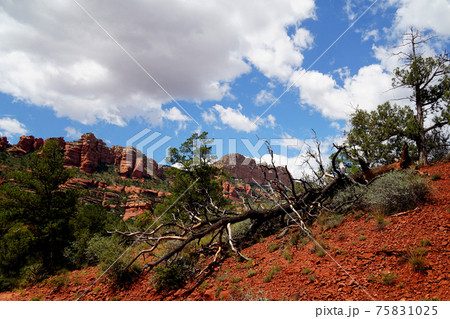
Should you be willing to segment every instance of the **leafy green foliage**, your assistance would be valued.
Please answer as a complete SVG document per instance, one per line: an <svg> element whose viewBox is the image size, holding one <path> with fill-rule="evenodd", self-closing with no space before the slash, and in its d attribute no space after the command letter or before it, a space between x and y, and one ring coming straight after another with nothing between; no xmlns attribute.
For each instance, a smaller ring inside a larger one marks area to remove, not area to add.
<svg viewBox="0 0 450 319"><path fill-rule="evenodd" d="M78 194L73 190L65 190L58 187L70 177L71 172L63 167L63 152L55 140L48 142L40 152L35 152L29 157L26 170L12 172L7 176L14 181L0 185L0 227L6 232L0 239L0 245L7 247L12 247L12 242L17 242L18 238L22 238L20 248L13 251L5 249L7 264L2 263L0 273L4 276L11 273L11 269L16 269L16 273L25 265L31 263L41 263L46 270L51 272L62 266L64 262L63 252L64 248L73 237L70 225L70 221L76 211Z"/></svg>
<svg viewBox="0 0 450 319"><path fill-rule="evenodd" d="M210 165L214 158L211 154L212 146L209 146L213 140L207 139L207 131L200 134L195 133L182 144L179 149L175 148L169 148L168 163L181 165L181 169L171 168L167 173L172 176L172 186L171 191L172 195L168 196L166 201L156 207L155 214L159 215L168 210L168 214L169 218L183 221L184 222L198 222L198 218L204 220L216 216L210 213L217 210L209 210L208 207L213 202L218 209L223 208L229 205L230 201L223 197L220 181L224 174L220 168Z"/></svg>
<svg viewBox="0 0 450 319"><path fill-rule="evenodd" d="M155 288L159 291L166 290L171 290L176 289L182 287L186 283L188 279L192 278L194 271L195 266L189 258L185 258L181 259L175 260L172 264L164 266L159 266L155 268L155 276L153 280Z"/></svg>
<svg viewBox="0 0 450 319"><path fill-rule="evenodd" d="M394 158L400 158L402 153L402 149L405 142L411 144L410 138L417 129L417 124L414 118L413 111L408 107L403 107L386 102L378 106L376 110L370 112L359 109L352 114L350 120L350 130L347 134L347 139L346 144L350 146L350 149L357 150L359 155L363 157L366 162L376 165L385 165L394 162ZM410 144L410 153L415 154L414 148Z"/></svg>
<svg viewBox="0 0 450 319"><path fill-rule="evenodd" d="M118 214L106 212L101 205L81 205L79 201L80 191L60 187L69 177L73 176L74 170L65 169L63 165L63 151L56 140L49 140L39 152L34 152L20 159L7 156L2 159L7 165L6 173L2 173L7 181L0 186L0 290L11 289L20 284L33 283L41 280L63 268L78 267L92 264L87 255L89 242L94 235L106 235L105 229L118 223L121 219Z"/></svg>
<svg viewBox="0 0 450 319"><path fill-rule="evenodd" d="M106 235L105 229L113 228L121 222L120 215L114 212L107 212L100 204L87 204L80 209L70 221L74 237L74 241L64 250L64 255L73 267L77 268L95 264L92 259L89 259L87 255L88 242L96 235Z"/></svg>
<svg viewBox="0 0 450 319"><path fill-rule="evenodd" d="M369 112L358 109L351 117L350 122L351 128L347 136L347 144L354 154L357 153L369 163L380 165L391 163L400 156L403 143L407 143L410 147L410 153L420 162L425 163L430 159L435 160L443 158L450 151L448 142L449 136L448 131L441 129L450 123L450 61L446 52L432 57L425 57L419 53L421 45L427 41L421 33L412 29L410 33L405 35L405 47L409 48L409 52L399 52L404 60L404 64L393 71L393 88L408 88L412 92L409 98L414 107L392 105L388 102L378 106L376 111ZM428 116L433 116L431 125L427 127L426 120ZM411 148L414 142L416 148Z"/></svg>
<svg viewBox="0 0 450 319"><path fill-rule="evenodd" d="M102 271L109 270L106 274L109 278L119 284L125 284L134 279L141 269L140 265L134 263L129 269L124 270L131 260L132 258L131 254L122 255L127 248L121 243L121 238L117 236L107 237L103 237L99 235L95 235L88 243L86 250L86 255L89 262L93 264L99 264Z"/></svg>

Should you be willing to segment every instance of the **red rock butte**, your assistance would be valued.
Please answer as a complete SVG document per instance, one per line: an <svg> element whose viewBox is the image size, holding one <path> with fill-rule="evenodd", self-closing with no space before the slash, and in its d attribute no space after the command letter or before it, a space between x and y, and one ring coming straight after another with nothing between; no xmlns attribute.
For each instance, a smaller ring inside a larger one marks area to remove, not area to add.
<svg viewBox="0 0 450 319"><path fill-rule="evenodd" d="M66 142L62 137L46 139L44 142L42 138L36 138L33 136L22 136L16 145L10 146L6 137L1 137L0 142L0 151L7 151L17 157L21 157L34 151L45 145L50 140L57 140L59 144L64 150L64 165L67 167L79 167L82 172L90 173L106 164L115 165L119 167L118 174L123 177L130 177L138 179L150 176L162 176L162 170L154 160L146 157L146 155L132 147L113 146L109 147L101 139L97 139L93 133L83 134L80 139L72 142Z"/></svg>

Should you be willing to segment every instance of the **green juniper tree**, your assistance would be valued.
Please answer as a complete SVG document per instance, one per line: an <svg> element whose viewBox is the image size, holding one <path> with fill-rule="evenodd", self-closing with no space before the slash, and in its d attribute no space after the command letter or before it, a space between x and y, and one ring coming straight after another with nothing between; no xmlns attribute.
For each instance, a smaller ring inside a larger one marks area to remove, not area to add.
<svg viewBox="0 0 450 319"><path fill-rule="evenodd" d="M350 119L350 129L347 133L347 144L351 154L361 156L368 164L381 165L391 163L400 156L404 142L409 145L410 152L418 161L426 164L429 158L438 159L447 153L450 146L448 133L442 129L450 123L450 65L447 53L432 57L425 57L419 51L421 47L428 39L423 39L423 35L417 31L412 30L406 36L404 46L409 48L409 52L398 54L404 59L404 66L394 69L393 88L410 88L412 93L408 98L413 103L413 107L393 105L388 102L378 106L376 110L369 112L359 109L354 112ZM432 119L432 124L427 124L426 118Z"/></svg>
<svg viewBox="0 0 450 319"><path fill-rule="evenodd" d="M21 268L30 264L40 264L43 272L50 273L61 267L64 263L63 252L69 241L73 239L70 221L77 209L78 193L74 190L59 188L70 176L71 172L63 167L63 154L61 148L56 140L51 140L38 152L34 152L30 157L27 170L11 172L8 177L11 181L0 185L0 227L2 231L0 238L0 260L0 274L3 279L19 275ZM20 243L18 246L14 243Z"/></svg>
<svg viewBox="0 0 450 319"><path fill-rule="evenodd" d="M186 222L196 223L209 218L212 212L219 212L215 209L211 209L211 204L218 208L224 208L229 204L229 200L223 197L220 180L224 175L223 170L215 166L211 165L215 158L212 154L212 139L208 139L206 131L200 134L195 133L190 137L178 148L170 148L167 162L173 165L177 164L181 168L171 168L169 173L172 177L172 183L171 194L165 202L156 208L156 214L160 214L170 207L168 214L172 219L180 219Z"/></svg>
<svg viewBox="0 0 450 319"><path fill-rule="evenodd" d="M450 120L450 62L447 52L433 57L424 57L420 50L421 46L429 39L424 39L423 34L416 30L413 29L406 35L405 46L409 47L409 52L399 54L404 58L404 65L394 70L393 87L396 88L406 87L411 89L412 93L409 99L414 104L415 112L415 130L411 132L410 137L416 144L419 157L419 162L427 163L428 159L427 144L427 135L432 133L449 124ZM433 123L427 127L425 121L428 116L433 116Z"/></svg>

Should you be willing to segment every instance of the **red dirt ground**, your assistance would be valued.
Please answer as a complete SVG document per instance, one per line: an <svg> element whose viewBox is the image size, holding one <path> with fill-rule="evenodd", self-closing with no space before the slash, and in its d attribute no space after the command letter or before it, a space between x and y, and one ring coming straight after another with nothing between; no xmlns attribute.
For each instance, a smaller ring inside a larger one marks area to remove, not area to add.
<svg viewBox="0 0 450 319"><path fill-rule="evenodd" d="M195 284L189 284L186 288L166 293L157 293L153 287L149 275L143 277L127 288L116 288L106 280L100 280L82 300L284 300L371 300L368 293L376 300L420 300L429 299L450 300L449 278L450 262L450 163L436 163L420 169L430 175L442 173L440 180L430 182L434 192L424 205L420 205L417 209L396 217L388 217L389 224L381 229L377 229L375 220L364 215L358 218L354 216L346 217L340 226L323 231L317 225L313 230L317 238L327 243L330 247L327 251L362 287L358 286L328 255L320 257L310 251L313 243L293 245L289 244L290 234L278 240L273 236L242 251L243 254L253 259L254 263L239 262L233 257L228 258L190 294L187 289ZM49 278L46 282L17 291L0 293L0 300L75 300L96 278L100 272L96 267L72 272L66 275L66 282L60 277ZM420 247L422 240L428 240L432 243L427 248L426 263L428 268L425 273L415 272L405 259L404 252L410 248ZM267 283L263 279L273 266L281 266L279 272ZM382 276L392 272L397 281L389 285L382 282ZM281 248L270 253L268 247L277 243ZM291 263L282 256L288 252L292 257ZM310 274L303 274L305 268L310 270ZM249 271L253 271L253 276L248 277Z"/></svg>

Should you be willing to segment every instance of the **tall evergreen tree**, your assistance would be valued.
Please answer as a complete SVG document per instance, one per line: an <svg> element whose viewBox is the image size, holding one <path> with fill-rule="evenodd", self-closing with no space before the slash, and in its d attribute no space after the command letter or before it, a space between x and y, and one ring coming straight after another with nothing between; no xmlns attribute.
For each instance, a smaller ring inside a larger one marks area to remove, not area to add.
<svg viewBox="0 0 450 319"><path fill-rule="evenodd" d="M47 272L51 272L61 266L64 262L63 251L72 237L71 227L69 222L76 212L78 196L76 190L63 189L59 186L64 184L70 176L70 171L63 167L63 151L56 140L49 140L44 148L31 154L28 164L28 169L24 171L17 171L9 174L10 182L0 185L0 225L4 233L0 238L0 245L6 249L1 252L1 257L8 256L9 264L0 266L0 272L17 264L40 263ZM11 249L9 238L16 238L12 235L18 228L27 239L26 244L22 244L21 252L16 254ZM16 259L24 258L24 251L28 262L24 262Z"/></svg>

